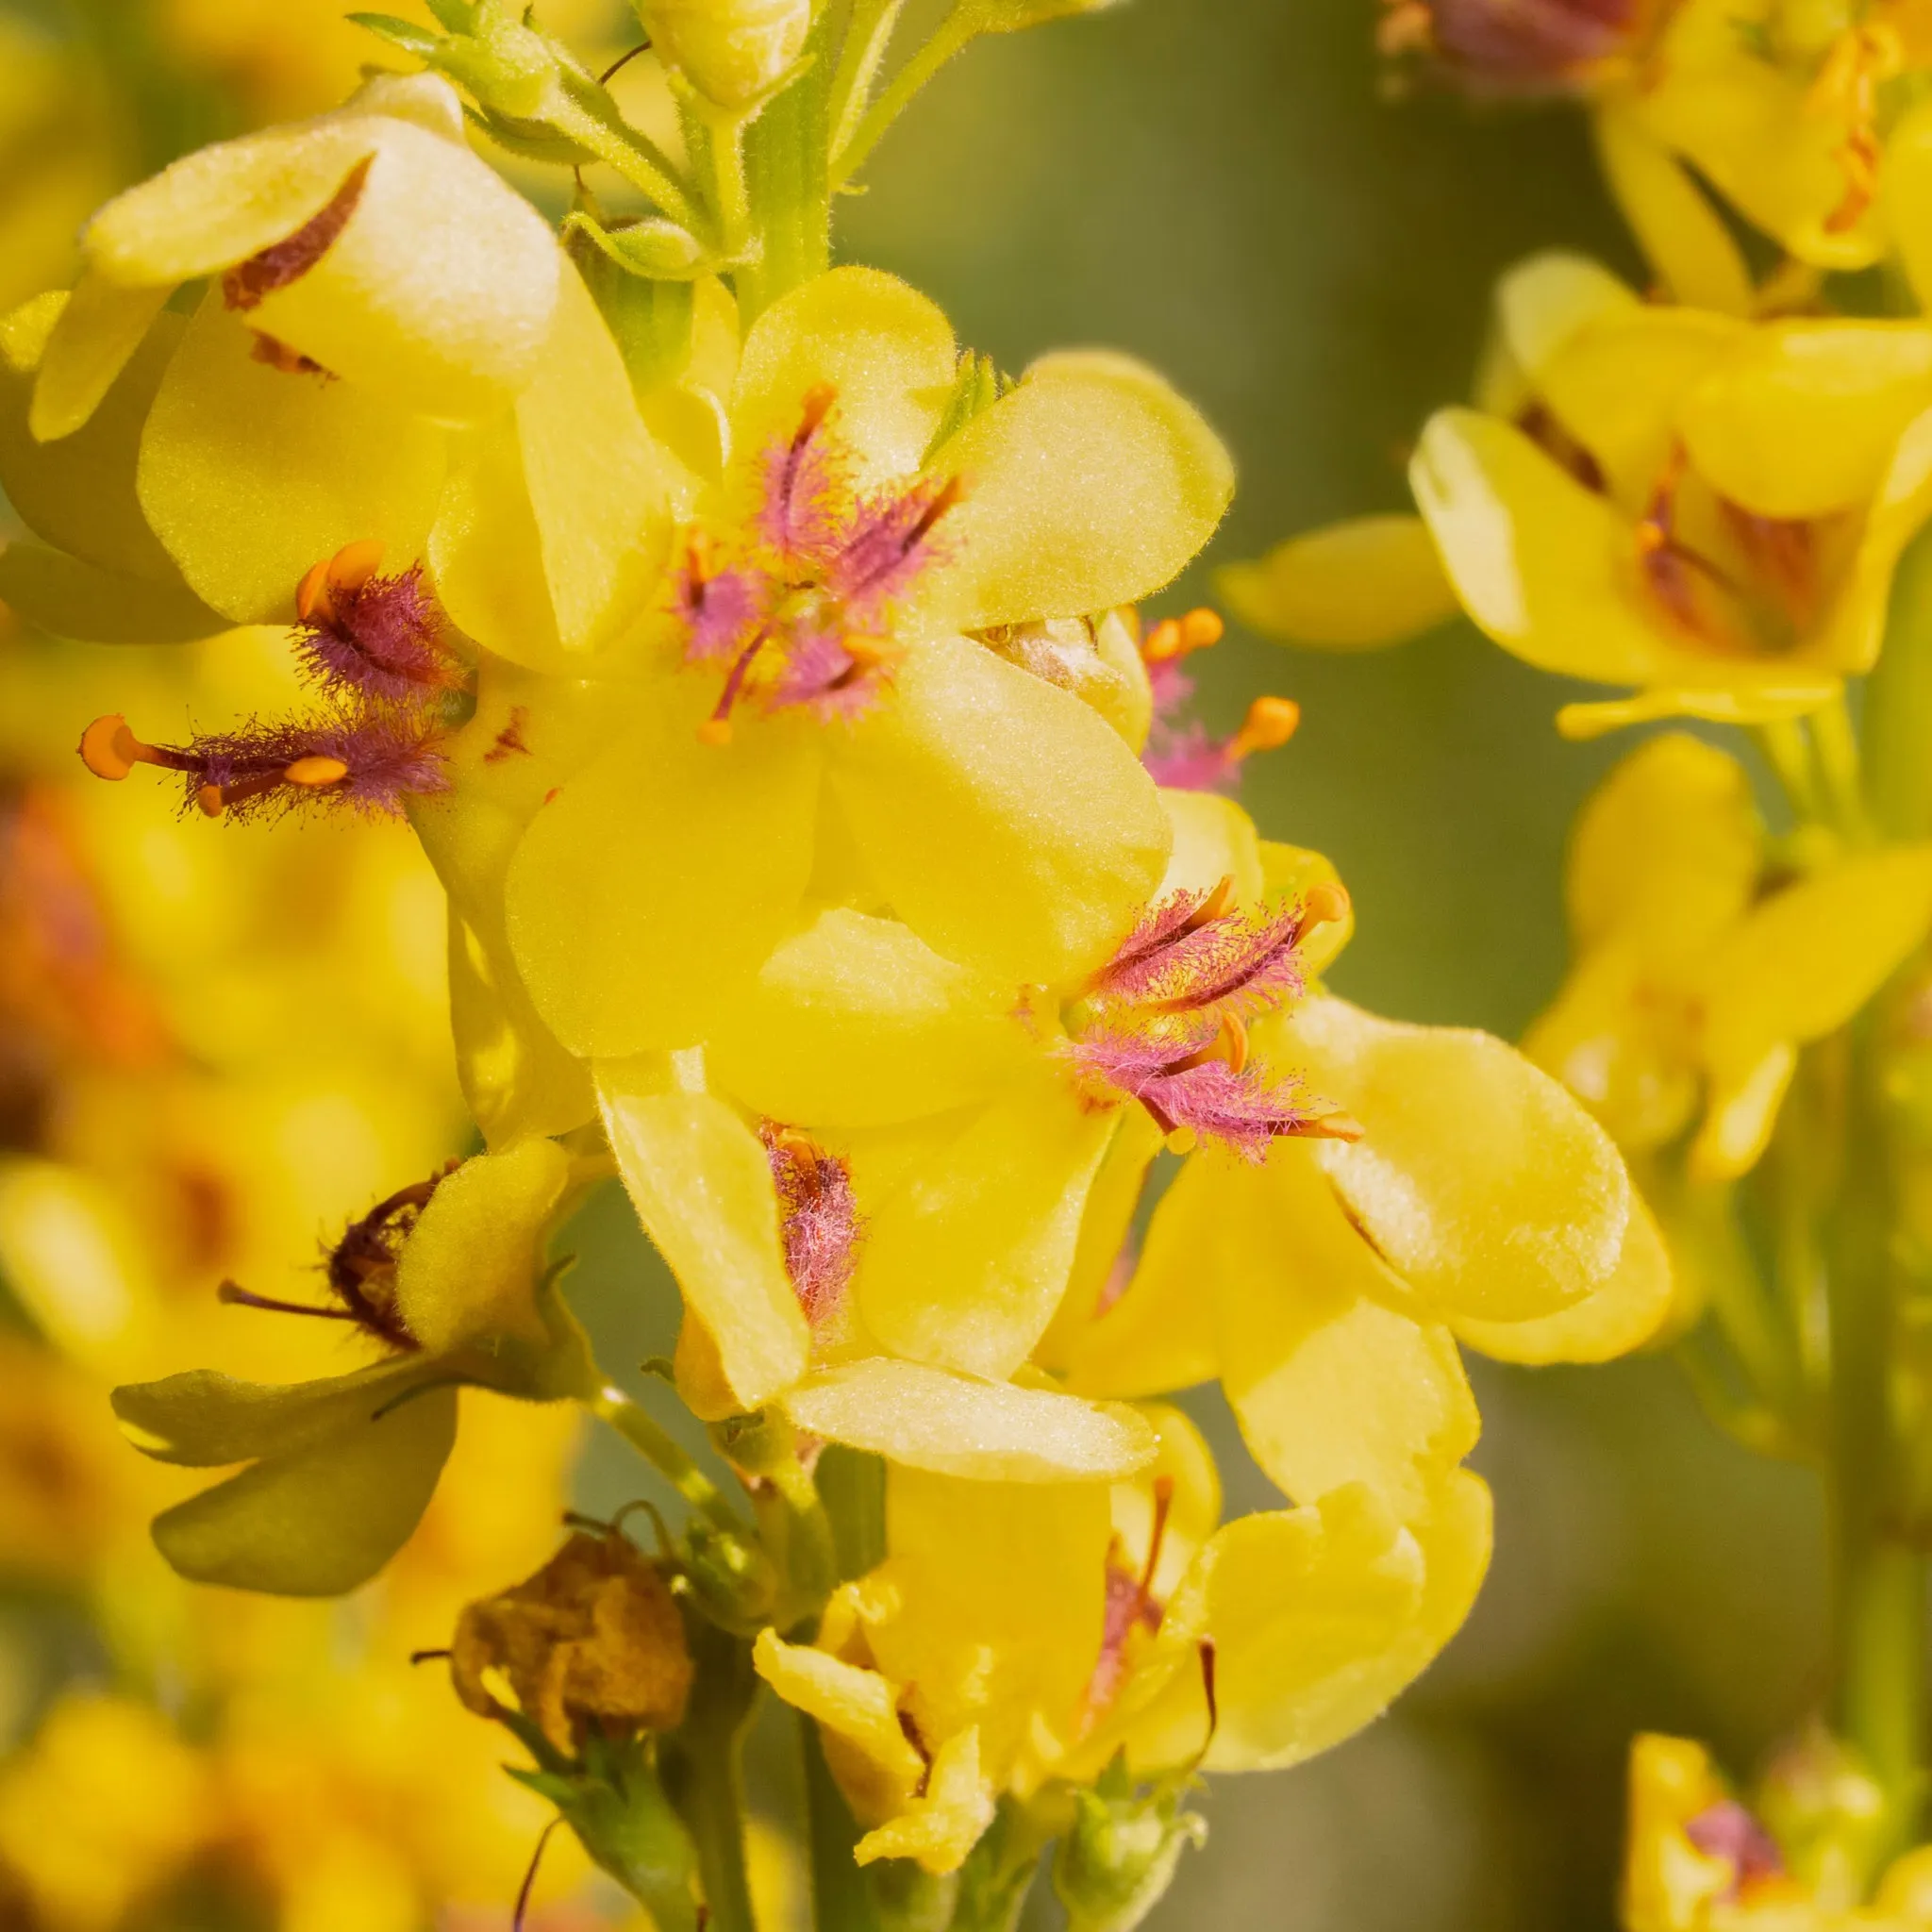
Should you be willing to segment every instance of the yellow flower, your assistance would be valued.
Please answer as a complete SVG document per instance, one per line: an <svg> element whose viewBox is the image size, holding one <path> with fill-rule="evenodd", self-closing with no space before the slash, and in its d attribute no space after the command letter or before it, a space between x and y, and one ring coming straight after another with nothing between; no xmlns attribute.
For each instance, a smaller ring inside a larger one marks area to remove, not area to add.
<svg viewBox="0 0 1932 1932"><path fill-rule="evenodd" d="M1692 1740L1643 1733L1632 1742L1623 1910L1625 1932L1920 1932L1932 1924L1932 1847L1921 1847L1899 1857L1881 1877L1869 1904L1860 1904L1857 1883L1836 1862L1830 1846L1807 1845L1801 1822L1779 1816L1781 1765L1774 1762L1752 1807L1739 1801L1714 1767L1707 1748ZM1840 1764L1824 1797L1841 1824L1852 1828L1882 1806L1882 1796L1868 1778ZM1797 1747L1802 1754L1836 1753L1827 1740Z"/></svg>
<svg viewBox="0 0 1932 1932"><path fill-rule="evenodd" d="M78 1694L64 1699L52 1709L28 1753L0 1770L0 1874L18 1885L37 1921L83 1932L108 1932L124 1923L127 1910L173 1877L213 1834L218 1819L208 1770L158 1712L126 1700Z"/></svg>
<svg viewBox="0 0 1932 1932"><path fill-rule="evenodd" d="M1743 768L1727 755L1682 734L1650 740L1617 767L1587 805L1573 834L1567 884L1574 961L1567 983L1526 1037L1524 1050L1575 1091L1629 1151L1659 1150L1695 1124L1688 1159L1694 1178L1718 1181L1745 1173L1763 1153L1803 1046L1841 1027L1923 941L1932 921L1932 845L1831 854L1792 877L1776 871Z"/></svg>
<svg viewBox="0 0 1932 1932"><path fill-rule="evenodd" d="M1425 426L1410 473L1416 497L1463 608L1496 642L1543 670L1641 688L1632 700L1571 708L1560 722L1574 734L1674 713L1747 723L1813 709L1876 659L1895 560L1932 501L1932 333L1916 325L1822 320L1746 325L1697 310L1648 308L1605 272L1572 257L1542 257L1510 274L1499 292L1499 348L1484 382L1484 410L1442 410Z"/></svg>
<svg viewBox="0 0 1932 1932"><path fill-rule="evenodd" d="M468 739L480 764L508 726L533 752L525 770L480 774L483 796L515 791L525 830L502 874L510 948L537 1011L572 1052L602 1058L692 1043L793 924L809 888L830 897L854 870L941 956L1018 978L1054 979L1095 962L1160 876L1168 841L1152 786L1123 740L1087 705L988 647L1018 630L1108 610L1171 579L1212 532L1232 487L1226 454L1194 411L1141 365L1101 353L1050 357L961 427L950 418L959 358L944 316L904 284L872 271L842 268L805 284L762 314L747 335L725 409L727 459L702 501L661 608L635 641L638 662L592 699L598 715L552 754L542 687L492 701L490 672ZM444 558L438 589L458 623L497 652L520 656L503 606L476 597ZM468 771L459 744L451 836L459 838Z"/></svg>
<svg viewBox="0 0 1932 1932"><path fill-rule="evenodd" d="M891 1466L887 1490L887 1558L832 1599L813 1647L761 1634L754 1658L778 1693L819 1721L828 1760L867 1833L858 1858L910 1857L934 1873L956 1869L983 1831L1003 1793L1031 1804L1052 1784L1089 1784L1122 1752L1133 1775L1185 1779L1191 1771L1281 1768L1328 1748L1376 1716L1459 1624L1488 1558L1488 1493L1474 1476L1454 1477L1429 1519L1405 1529L1363 1486L1348 1486L1302 1509L1251 1516L1221 1527L1219 1482L1205 1443L1178 1410L1154 1407L1160 1456L1143 1475L1113 1489L967 1482Z"/></svg>
<svg viewBox="0 0 1932 1932"><path fill-rule="evenodd" d="M159 641L239 621L288 616L309 566L354 542L379 542L393 562L484 546L525 575L517 604L557 649L581 649L609 635L661 562L671 468L643 431L615 344L542 219L468 148L458 97L441 78L377 76L335 113L201 150L102 208L82 236L83 276L71 297L41 297L8 324L8 360L15 376L0 468L29 525L54 548L7 559L6 594L37 621L70 634ZM209 275L214 282L190 319L162 311L176 286Z"/></svg>
<svg viewBox="0 0 1932 1932"><path fill-rule="evenodd" d="M466 1383L537 1401L590 1396L599 1385L582 1336L542 1267L541 1248L570 1180L568 1157L554 1141L531 1141L511 1151L477 1157L448 1174L394 1193L352 1225L331 1252L326 1274L334 1302L322 1307L262 1299L230 1285L226 1298L275 1310L343 1319L391 1352L387 1359L349 1374L295 1385L264 1386L201 1370L116 1390L113 1407L136 1446L158 1460L198 1468L248 1467L156 1519L154 1538L172 1566L189 1578L290 1595L337 1595L374 1575L409 1537L427 1506L456 1437L458 1389Z"/></svg>

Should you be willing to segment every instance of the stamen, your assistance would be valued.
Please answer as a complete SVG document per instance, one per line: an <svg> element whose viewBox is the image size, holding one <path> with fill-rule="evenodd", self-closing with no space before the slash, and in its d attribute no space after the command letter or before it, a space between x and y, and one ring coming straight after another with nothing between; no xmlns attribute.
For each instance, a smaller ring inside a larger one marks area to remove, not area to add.
<svg viewBox="0 0 1932 1932"><path fill-rule="evenodd" d="M1254 699L1243 724L1223 748L1223 757L1231 763L1238 763L1255 752L1276 749L1288 742L1298 727L1301 716L1299 704L1286 697L1265 694Z"/></svg>
<svg viewBox="0 0 1932 1932"><path fill-rule="evenodd" d="M816 1332L839 1318L855 1268L861 1229L847 1165L797 1127L766 1121L759 1127L780 1208L782 1247L787 1272L809 1326Z"/></svg>
<svg viewBox="0 0 1932 1932"><path fill-rule="evenodd" d="M1305 1120L1297 1130L1299 1138L1335 1140L1351 1142L1365 1139L1366 1129L1352 1116L1340 1108Z"/></svg>
<svg viewBox="0 0 1932 1932"><path fill-rule="evenodd" d="M1305 891L1301 904L1304 926L1310 929L1319 924L1338 923L1349 916L1352 902L1345 889L1338 881L1318 881Z"/></svg>
<svg viewBox="0 0 1932 1932"><path fill-rule="evenodd" d="M135 737L121 715L109 714L94 719L83 733L77 751L92 774L116 783L126 778L139 762L176 771L195 771L198 767L191 756L169 748L150 745Z"/></svg>
<svg viewBox="0 0 1932 1932"><path fill-rule="evenodd" d="M311 566L298 587L295 599L298 618L305 624L328 624L336 619L335 593L358 591L377 571L385 549L381 540L366 539L346 545L330 558Z"/></svg>
<svg viewBox="0 0 1932 1932"><path fill-rule="evenodd" d="M231 1279L225 1279L218 1286L215 1298L224 1305L242 1306L264 1311L280 1312L324 1319L354 1321L356 1317L349 1309L297 1303L261 1295L242 1288Z"/></svg>
<svg viewBox="0 0 1932 1932"><path fill-rule="evenodd" d="M732 734L730 713L741 693L753 662L769 635L769 626L761 628L745 646L732 665L713 712L697 729L700 741L718 746L729 743Z"/></svg>
<svg viewBox="0 0 1932 1932"><path fill-rule="evenodd" d="M1224 624L1216 610L1201 606L1177 618L1166 618L1155 624L1141 646L1142 660L1149 664L1171 662L1194 652L1217 644L1224 635Z"/></svg>

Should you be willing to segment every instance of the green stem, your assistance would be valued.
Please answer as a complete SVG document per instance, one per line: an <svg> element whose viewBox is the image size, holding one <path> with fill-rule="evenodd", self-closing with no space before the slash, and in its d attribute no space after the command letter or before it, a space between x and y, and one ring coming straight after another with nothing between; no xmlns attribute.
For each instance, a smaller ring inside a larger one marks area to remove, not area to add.
<svg viewBox="0 0 1932 1932"><path fill-rule="evenodd" d="M1819 823L1824 816L1821 794L1812 765L1809 742L1797 720L1781 718L1755 726L1755 735L1799 822Z"/></svg>
<svg viewBox="0 0 1932 1932"><path fill-rule="evenodd" d="M679 1784L678 1806L696 1848L707 1912L705 1932L757 1932L745 1857L743 1788L736 1739L685 1756Z"/></svg>
<svg viewBox="0 0 1932 1932"><path fill-rule="evenodd" d="M1890 1381L1896 1337L1890 1241L1893 1194L1869 1020L1855 1036L1841 1198L1835 1223L1828 1290L1831 1347L1828 1485L1833 1585L1835 1720L1840 1734L1858 1751L1885 1795L1883 1809L1863 1850L1866 1878L1916 1839L1925 1782L1924 1722L1926 1596L1924 1559L1900 1533L1895 1505L1897 1451Z"/></svg>
<svg viewBox="0 0 1932 1932"><path fill-rule="evenodd" d="M1866 774L1874 812L1883 832L1901 840L1919 840L1932 834L1932 759L1925 752L1932 740L1932 532L1923 532L1906 550L1896 572L1882 654L1866 685L1864 719Z"/></svg>
<svg viewBox="0 0 1932 1932"><path fill-rule="evenodd" d="M787 291L825 270L830 264L830 191L828 181L826 103L829 73L823 38L831 16L825 15L808 45L808 63L798 80L770 103L745 131L744 158L752 226L759 243L757 257L733 275L742 318L746 325Z"/></svg>
<svg viewBox="0 0 1932 1932"><path fill-rule="evenodd" d="M587 1399L586 1407L612 1427L670 1481L680 1495L720 1527L742 1537L746 1527L715 1484L707 1476L694 1460L644 1408L615 1385L606 1384Z"/></svg>
<svg viewBox="0 0 1932 1932"><path fill-rule="evenodd" d="M1858 745L1842 691L1833 701L1814 714L1809 721L1818 771L1823 780L1825 801L1837 828L1850 842L1868 842L1872 829L1864 800Z"/></svg>
<svg viewBox="0 0 1932 1932"><path fill-rule="evenodd" d="M835 189L843 187L870 156L874 148L923 86L974 37L969 8L957 8L920 49L900 69L862 116L849 137L832 155L831 182Z"/></svg>
<svg viewBox="0 0 1932 1932"><path fill-rule="evenodd" d="M720 225L720 254L728 260L737 258L746 248L752 237L752 215L744 152L745 124L741 118L734 117L714 122L711 131L713 193Z"/></svg>
<svg viewBox="0 0 1932 1932"><path fill-rule="evenodd" d="M904 5L904 0L854 0L830 90L827 114L833 154L841 153L847 147L864 110L879 67Z"/></svg>

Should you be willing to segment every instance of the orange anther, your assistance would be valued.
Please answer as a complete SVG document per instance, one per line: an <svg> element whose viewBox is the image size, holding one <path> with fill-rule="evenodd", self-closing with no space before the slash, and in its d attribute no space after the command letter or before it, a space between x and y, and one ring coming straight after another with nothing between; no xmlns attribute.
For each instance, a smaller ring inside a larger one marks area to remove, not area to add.
<svg viewBox="0 0 1932 1932"><path fill-rule="evenodd" d="M333 615L328 597L328 561L318 561L306 572L296 590L295 604L298 620L305 625L319 619L325 622Z"/></svg>
<svg viewBox="0 0 1932 1932"><path fill-rule="evenodd" d="M78 744L79 755L90 772L99 778L117 781L126 778L136 763L154 761L148 747L136 739L120 714L108 714L95 719L86 728Z"/></svg>
<svg viewBox="0 0 1932 1932"><path fill-rule="evenodd" d="M1351 900L1345 889L1336 881L1319 881L1308 889L1303 899L1304 923L1308 926L1340 922L1347 917L1351 909Z"/></svg>
<svg viewBox="0 0 1932 1932"><path fill-rule="evenodd" d="M339 591L359 590L378 571L384 552L384 544L380 539L365 539L352 542L340 550L330 561L327 568L328 582Z"/></svg>
<svg viewBox="0 0 1932 1932"><path fill-rule="evenodd" d="M1231 759L1239 759L1257 751L1273 750L1286 743L1298 727L1301 714L1299 705L1293 700L1274 695L1262 695L1254 701L1243 724L1227 747Z"/></svg>
<svg viewBox="0 0 1932 1932"><path fill-rule="evenodd" d="M1218 612L1208 607L1199 607L1184 614L1179 621L1185 650L1190 651L1210 647L1218 643L1224 635L1224 624Z"/></svg>
<svg viewBox="0 0 1932 1932"><path fill-rule="evenodd" d="M218 818L225 808L225 801L222 788L212 783L201 785L196 793L196 804L203 814L210 818Z"/></svg>
<svg viewBox="0 0 1932 1932"><path fill-rule="evenodd" d="M322 756L310 756L295 760L283 770L282 776L289 783L308 789L322 789L336 783L347 775L349 767L342 759Z"/></svg>
<svg viewBox="0 0 1932 1932"><path fill-rule="evenodd" d="M1176 619L1168 618L1158 621L1148 633L1141 646L1142 657L1149 663L1166 661L1183 654L1181 626Z"/></svg>
<svg viewBox="0 0 1932 1932"><path fill-rule="evenodd" d="M1366 1129L1351 1115L1339 1109L1308 1120L1300 1128L1301 1137L1337 1140L1354 1142L1364 1138Z"/></svg>
<svg viewBox="0 0 1932 1932"><path fill-rule="evenodd" d="M732 724L728 717L712 717L705 720L697 728L697 736L700 741L712 746L723 746L730 742L732 735Z"/></svg>

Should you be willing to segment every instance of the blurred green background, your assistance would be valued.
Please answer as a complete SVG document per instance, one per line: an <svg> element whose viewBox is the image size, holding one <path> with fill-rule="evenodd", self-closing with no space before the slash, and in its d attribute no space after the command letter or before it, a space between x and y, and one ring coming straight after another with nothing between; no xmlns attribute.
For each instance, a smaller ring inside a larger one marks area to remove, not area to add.
<svg viewBox="0 0 1932 1932"><path fill-rule="evenodd" d="M977 44L942 75L881 149L842 220L843 254L899 271L947 306L963 338L1013 370L1048 346L1101 342L1146 356L1200 403L1238 452L1243 488L1210 564L1337 516L1403 507L1405 447L1428 408L1467 388L1495 273L1534 247L1576 246L1636 272L1594 176L1580 123L1561 111L1479 115L1446 98L1386 99L1373 51L1374 0L1134 0L1093 17ZM1807 1713L1823 1635L1819 1507L1810 1477L1753 1460L1707 1427L1669 1363L1643 1359L1602 1370L1518 1372L1474 1364L1487 1433L1477 1459L1499 1497L1497 1564L1472 1624L1394 1716L1321 1761L1277 1777L1218 1781L1206 1802L1211 1846L1189 1860L1155 1927L1275 1927L1283 1932L1484 1932L1611 1925L1626 1740L1641 1726L1700 1734L1741 1771ZM1325 848L1356 894L1360 933L1332 977L1339 990L1389 1014L1518 1032L1554 988L1564 962L1559 875L1565 825L1619 745L1565 746L1550 722L1568 691L1505 658L1460 625L1397 651L1352 658L1294 654L1237 635L1200 664L1204 713L1225 729L1262 689L1299 699L1305 723L1289 748L1252 764L1245 797L1268 835ZM152 83L143 23L164 1L42 0L29 12L101 49L116 88L68 111L124 117L129 173L222 127L221 97ZM578 1293L615 1362L667 1349L674 1321L671 1289L615 1193L587 1210ZM1232 1507L1272 1503L1216 1402L1195 1405L1224 1453ZM634 1468L607 1443L584 1470L589 1505L634 1492ZM766 1804L789 1802L785 1755L774 1733L758 1772ZM25 171L55 151L29 129L4 158ZM256 0L197 5L205 23ZM1208 594L1202 572L1172 608Z"/></svg>

